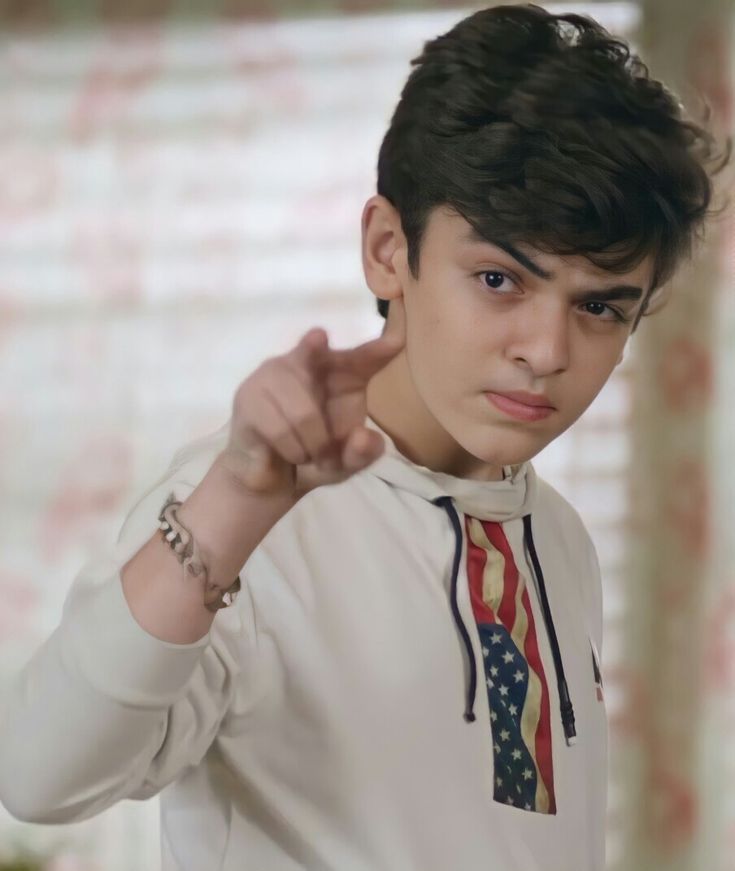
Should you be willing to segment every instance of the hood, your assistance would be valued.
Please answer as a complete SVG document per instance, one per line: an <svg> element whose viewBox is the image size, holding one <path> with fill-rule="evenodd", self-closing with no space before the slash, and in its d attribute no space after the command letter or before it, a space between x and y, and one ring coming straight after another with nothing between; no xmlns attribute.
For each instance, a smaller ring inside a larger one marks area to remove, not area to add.
<svg viewBox="0 0 735 871"><path fill-rule="evenodd" d="M368 414L363 425L380 433L385 443L384 453L365 470L392 485L420 496L445 511L455 533L455 549L452 563L451 590L451 611L468 656L469 670L464 718L469 723L475 722L474 705L477 688L477 668L469 635L458 606L457 587L463 544L461 513L481 520L503 522L522 518L524 534L524 550L530 559L554 661L560 702L560 713L566 740L569 745L576 742L575 718L566 680L558 642L546 592L545 581L533 539L532 526L532 512L537 500L538 487L536 474L530 462L503 467L504 481L485 481L462 478L435 471L413 462L400 452L392 439Z"/></svg>
<svg viewBox="0 0 735 871"><path fill-rule="evenodd" d="M366 470L394 486L406 490L432 502L443 496L449 496L459 510L478 519L502 522L522 517L533 512L537 496L537 480L535 470L530 462L504 467L504 481L483 481L456 477L415 464L400 452L391 438L371 417L367 416L364 425L380 433L386 443L383 455Z"/></svg>

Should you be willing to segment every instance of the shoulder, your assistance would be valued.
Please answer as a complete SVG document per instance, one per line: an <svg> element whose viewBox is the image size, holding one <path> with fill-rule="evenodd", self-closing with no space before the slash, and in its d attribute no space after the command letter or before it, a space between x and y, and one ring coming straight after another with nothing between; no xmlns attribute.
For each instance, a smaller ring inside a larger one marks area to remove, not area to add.
<svg viewBox="0 0 735 871"><path fill-rule="evenodd" d="M534 513L539 514L545 527L550 527L561 536L566 539L576 540L588 546L593 546L591 537L581 516L575 507L551 484L536 473L537 501Z"/></svg>
<svg viewBox="0 0 735 871"><path fill-rule="evenodd" d="M533 517L537 522L534 526L539 527L544 539L553 539L562 549L573 576L578 582L585 609L592 626L596 642L601 645L602 623L602 582L599 561L594 541L578 510L553 485L536 474L537 497Z"/></svg>

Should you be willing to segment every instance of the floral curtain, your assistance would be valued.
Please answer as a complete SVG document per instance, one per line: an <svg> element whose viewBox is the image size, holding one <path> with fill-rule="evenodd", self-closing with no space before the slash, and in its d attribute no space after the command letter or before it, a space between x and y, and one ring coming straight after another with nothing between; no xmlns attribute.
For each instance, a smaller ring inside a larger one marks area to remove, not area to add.
<svg viewBox="0 0 735 871"><path fill-rule="evenodd" d="M642 324L635 355L632 431L633 461L630 470L630 561L626 586L623 653L609 677L618 687L625 701L612 726L620 795L620 849L614 867L623 871L732 871L735 846L735 552L733 545L735 470L731 455L734 443L735 308L733 294L733 218L728 208L710 225L704 247L672 283L669 305ZM706 103L712 108L712 126L722 141L732 130L732 5L730 1L645 0L641 22L640 47L653 73L671 85L686 105L701 116ZM718 177L718 206L733 183L730 167Z"/></svg>

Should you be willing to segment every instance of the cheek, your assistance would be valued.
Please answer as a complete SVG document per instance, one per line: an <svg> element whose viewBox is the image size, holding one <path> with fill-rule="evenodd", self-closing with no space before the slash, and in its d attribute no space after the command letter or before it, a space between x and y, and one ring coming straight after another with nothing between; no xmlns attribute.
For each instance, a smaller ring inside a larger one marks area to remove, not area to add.
<svg viewBox="0 0 735 871"><path fill-rule="evenodd" d="M463 310L461 304L462 298L459 292L452 294L451 290L455 283L449 276L443 280L423 286L415 286L412 290L411 304L407 312L407 339L416 357L420 356L437 368L450 368L457 363L459 358L465 356L465 348L473 342L473 337L467 328L477 320Z"/></svg>
<svg viewBox="0 0 735 871"><path fill-rule="evenodd" d="M601 354L598 346L595 353L590 355L570 372L571 378L571 388L573 404L584 409L593 401L604 386L614 370L619 354L616 350L614 356L608 352Z"/></svg>
<svg viewBox="0 0 735 871"><path fill-rule="evenodd" d="M424 297L425 305L416 308L411 314L407 328L407 360L415 386L426 402L436 410L437 403L444 404L465 391L472 372L488 355L479 346L477 336L468 330L468 322L457 308L438 301Z"/></svg>

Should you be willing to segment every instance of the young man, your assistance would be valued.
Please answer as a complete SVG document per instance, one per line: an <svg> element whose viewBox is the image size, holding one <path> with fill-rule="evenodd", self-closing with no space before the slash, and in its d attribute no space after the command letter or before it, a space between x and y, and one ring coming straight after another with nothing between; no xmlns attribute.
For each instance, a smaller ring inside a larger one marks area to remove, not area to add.
<svg viewBox="0 0 735 871"><path fill-rule="evenodd" d="M182 455L129 514L115 549L83 567L69 595L60 625L26 667L8 704L0 733L0 798L21 819L50 823L84 820L122 799L161 795L163 868L180 871L323 871L603 871L608 738L599 664L602 632L601 580L593 544L573 508L534 472L530 459L580 417L608 379L651 300L685 254L710 205L709 135L684 119L676 102L617 41L590 20L516 5L479 11L427 45L406 85L379 154L378 193L365 204L362 225L364 275L387 322L382 336L353 350L330 350L324 330L310 330L291 352L265 361L238 389L226 431Z"/></svg>

